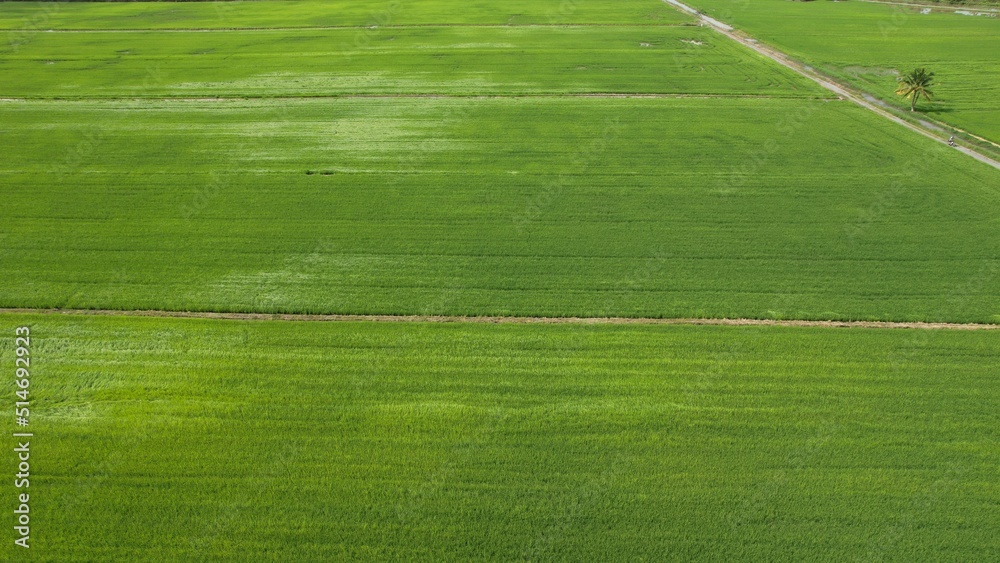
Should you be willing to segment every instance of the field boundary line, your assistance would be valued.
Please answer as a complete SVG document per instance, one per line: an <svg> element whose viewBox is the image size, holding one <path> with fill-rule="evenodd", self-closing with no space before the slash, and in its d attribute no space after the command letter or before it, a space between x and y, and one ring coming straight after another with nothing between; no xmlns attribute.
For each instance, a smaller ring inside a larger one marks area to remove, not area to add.
<svg viewBox="0 0 1000 563"><path fill-rule="evenodd" d="M686 13L697 16L703 24L719 33L769 59L815 82L824 88L872 112L937 142L948 146L946 139L927 128L912 123L866 100L863 93L856 93L853 88L839 82L794 59L782 51L762 43L748 34L738 31L734 27L713 18L677 0L661 0ZM952 148L996 169L1000 170L1000 162L971 148L960 145Z"/></svg>
<svg viewBox="0 0 1000 563"><path fill-rule="evenodd" d="M263 95L259 96L239 95L194 97L188 96L164 96L136 97L132 96L68 97L0 97L0 103L39 103L128 102L180 102L199 103L286 100L382 99L445 99L468 100L497 99L570 99L583 98L606 99L708 99L787 100L840 101L836 98L807 95L781 96L757 94L709 94L685 93L579 92L575 93L476 94L405 93L395 94L367 94L359 93L338 95L334 94L320 95Z"/></svg>
<svg viewBox="0 0 1000 563"><path fill-rule="evenodd" d="M683 325L706 326L764 326L842 328L948 330L974 331L979 330L1000 330L1000 324L927 322L870 321L790 320L732 318L576 317L508 316L390 315L332 314L245 313L227 312L149 310L0 308L0 314L27 314L81 316L109 316L202 319L257 321L425 323L508 324L612 325Z"/></svg>
<svg viewBox="0 0 1000 563"><path fill-rule="evenodd" d="M928 2L929 3L908 2L885 0L858 0L861 2L877 4L912 7L919 8L930 8L934 10L951 11L959 11L970 10L983 12L1000 13L1000 8L994 5L982 4L950 5L944 5Z"/></svg>
<svg viewBox="0 0 1000 563"><path fill-rule="evenodd" d="M272 32L340 30L385 29L411 29L432 28L437 29L460 28L586 28L594 27L601 28L661 28L698 26L688 21L668 24L628 23L581 23L547 24L543 23L527 24L410 24L384 25L351 25L268 27L229 27L207 28L70 28L35 29L0 28L0 32L11 32L39 34L46 33L212 33L239 32Z"/></svg>

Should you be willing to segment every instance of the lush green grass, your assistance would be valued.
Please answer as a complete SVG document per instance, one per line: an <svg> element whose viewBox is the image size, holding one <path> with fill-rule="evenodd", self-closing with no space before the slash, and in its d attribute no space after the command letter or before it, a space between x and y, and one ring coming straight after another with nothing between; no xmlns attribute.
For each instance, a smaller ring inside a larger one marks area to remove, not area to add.
<svg viewBox="0 0 1000 563"><path fill-rule="evenodd" d="M87 2L65 3L5 2L0 5L0 29L17 30L34 29L219 29L272 27L421 25L434 24L552 25L580 23L596 24L642 23L647 24L670 24L690 21L689 17L660 2L652 0L506 0L501 3L484 0L354 0L348 2L332 2L324 0L296 1L211 2Z"/></svg>
<svg viewBox="0 0 1000 563"><path fill-rule="evenodd" d="M0 97L215 96L262 96L426 93L471 94L626 92L706 94L747 94L785 96L824 96L824 92L809 81L705 29L687 26L630 27L414 27L371 31L370 41L359 46L353 40L358 30L245 31L220 33L188 32L42 33L18 52L0 56Z"/></svg>
<svg viewBox="0 0 1000 563"><path fill-rule="evenodd" d="M29 323L34 341L31 489L34 546L29 553L7 544L4 553L19 560L341 560L345 559L498 560L802 560L983 561L1000 557L996 525L1000 495L997 468L1000 395L996 384L998 333L708 327L613 327L291 323L6 316L1 320L0 363L12 365L13 327ZM13 501L15 489L5 478L4 497Z"/></svg>
<svg viewBox="0 0 1000 563"><path fill-rule="evenodd" d="M971 17L948 12L921 14L920 9L858 2L792 2L781 0L691 0L691 4L818 68L872 93L891 104L907 109L909 104L894 94L897 72L905 72L917 67L926 67L937 74L936 102L920 104L928 115L1000 143L1000 113L997 109L1000 88L1000 17Z"/></svg>
<svg viewBox="0 0 1000 563"><path fill-rule="evenodd" d="M362 46L344 53L358 29L219 32L38 33L0 58L5 74L0 95L25 97L374 95L399 94L488 95L621 92L806 98L797 100L541 99L387 99L196 102L1 103L7 157L0 165L0 185L11 204L1 208L0 305L309 312L570 315L731 316L1000 322L996 279L999 256L997 173L844 104L810 99L825 95L818 87L701 28L671 25L610 27L413 27L368 29ZM152 28L210 13L212 5L139 6L59 6L64 27ZM493 21L481 11L423 2L401 24ZM232 5L234 13L274 26L274 5ZM306 25L298 17L319 11L316 5L287 5L287 26ZM646 4L621 7L626 21L649 23ZM350 22L355 9L341 7L321 16ZM573 14L601 13L610 4L582 4Z"/></svg>
<svg viewBox="0 0 1000 563"><path fill-rule="evenodd" d="M7 201L0 211L5 253L0 258L0 305L369 313L723 316L909 320L1000 321L1000 195L1000 173L872 116L846 102L757 99L507 99L465 99L234 101L225 103L149 102L10 103L1 105L7 154L0 164L0 187Z"/></svg>
<svg viewBox="0 0 1000 563"><path fill-rule="evenodd" d="M1000 322L1000 174L861 110L708 32L657 1L313 2L0 4L0 97L92 99L0 102L0 306L424 314L724 316ZM32 550L5 547L1 559L36 560L778 560L988 560L1000 558L998 452L997 333L709 327L236 322L142 318L0 315L0 364L12 366L14 326L32 327ZM712 96L664 98L558 97L591 91ZM108 100L100 98L328 96L275 100ZM331 28L197 32L128 31L132 29ZM120 33L38 33L47 28L125 30ZM421 98L330 98L351 95L431 94Z"/></svg>

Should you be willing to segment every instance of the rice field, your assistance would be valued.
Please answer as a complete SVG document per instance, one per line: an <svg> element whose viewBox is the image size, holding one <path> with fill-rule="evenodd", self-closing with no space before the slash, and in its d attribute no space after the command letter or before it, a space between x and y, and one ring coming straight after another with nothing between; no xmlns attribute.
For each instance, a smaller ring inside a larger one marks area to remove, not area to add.
<svg viewBox="0 0 1000 563"><path fill-rule="evenodd" d="M689 26L512 26L490 27L450 26L414 26L365 31L366 42L356 43L357 29L156 32L146 31L39 33L15 53L0 55L0 69L6 77L0 85L0 97L51 98L166 97L271 97L420 94L473 95L620 93L747 95L822 97L825 93L803 78L782 67L763 63L758 56L707 30Z"/></svg>
<svg viewBox="0 0 1000 563"><path fill-rule="evenodd" d="M884 102L901 109L909 109L908 103L894 94L898 74L921 66L936 73L935 102L921 104L922 111L932 118L961 128L1000 144L1000 114L996 105L1000 92L1000 12L984 11L973 6L961 11L939 10L932 7L890 5L864 2L788 2L781 0L692 0L689 4L725 21L815 67L872 94Z"/></svg>
<svg viewBox="0 0 1000 563"><path fill-rule="evenodd" d="M997 333L720 327L604 327L386 323L284 323L7 315L0 318L0 363L11 364L13 326L32 326L38 474L31 483L39 534L31 551L48 560L586 560L758 560L869 559L903 561L990 560L1000 556L997 469Z"/></svg>
<svg viewBox="0 0 1000 563"><path fill-rule="evenodd" d="M31 550L5 543L0 559L34 561L741 560L985 561L999 559L1000 479L997 470L999 331L608 324L253 321L135 316L138 311L919 321L1000 324L1000 172L854 105L714 32L659 0L259 2L0 2L0 309L0 365L14 366L16 326L31 329ZM952 20L932 14L880 43L873 35L889 8L848 3L756 3L695 0L694 4L888 100L889 66L927 61L942 81L933 116L991 135L995 21L949 15L967 26L961 63ZM101 315L10 312L14 309L108 309ZM5 477L3 508L22 491ZM11 411L0 423L9 432L22 431ZM936 35L915 49L911 29ZM12 408L17 383L2 385Z"/></svg>
<svg viewBox="0 0 1000 563"><path fill-rule="evenodd" d="M660 1L643 0L508 0L500 4L483 0L456 1L452 0L358 0L334 3L321 0L283 0L277 1L233 2L5 2L0 11L0 29L21 32L39 30L218 29L337 27L381 27L427 25L557 25L580 24L596 25L637 24L655 25L690 23L690 18Z"/></svg>
<svg viewBox="0 0 1000 563"><path fill-rule="evenodd" d="M846 102L792 99L612 99L608 98L356 99L206 102L31 102L0 104L10 151L0 166L0 185L9 203L0 209L0 228L7 252L0 256L0 306L392 314L723 317L999 322L998 172L871 116Z"/></svg>
<svg viewBox="0 0 1000 563"><path fill-rule="evenodd" d="M276 6L261 2L233 4L231 27L206 23L218 4L60 4L49 20L0 57L5 73L0 110L8 152L0 167L0 185L10 204L0 209L0 306L334 313L728 317L998 322L997 173L835 99L807 80L685 20L658 16L653 2L621 4L622 24L594 25L610 5L581 2L571 14L574 25L488 24L501 15L456 8L446 17L441 2L416 3L391 26L376 27L361 48L339 51L359 20L353 8L341 6L326 14L328 29L303 29L302 14L321 12L314 4L288 4L289 25L261 30ZM3 4L0 10L12 22L31 5ZM529 21L553 7L540 2L533 11L509 5Z"/></svg>

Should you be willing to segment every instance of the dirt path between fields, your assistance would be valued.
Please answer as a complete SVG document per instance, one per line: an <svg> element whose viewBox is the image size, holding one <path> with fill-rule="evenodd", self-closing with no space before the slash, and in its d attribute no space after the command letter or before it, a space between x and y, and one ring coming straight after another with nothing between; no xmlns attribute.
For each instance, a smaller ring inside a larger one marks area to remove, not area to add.
<svg viewBox="0 0 1000 563"><path fill-rule="evenodd" d="M120 102L175 102L210 103L293 100L298 101L322 100L369 99L437 99L450 100L540 99L602 98L617 99L735 99L760 100L809 100L840 101L835 97L820 98L808 95L797 95L779 96L763 94L634 93L604 92L582 92L578 93L472 94L436 94L432 93L368 94L363 93L336 95L265 95L257 96L239 95L192 97L168 96L130 97L126 96L76 97L0 97L0 103L47 103Z"/></svg>
<svg viewBox="0 0 1000 563"><path fill-rule="evenodd" d="M529 23L521 24L499 23L462 23L440 24L435 23L419 24L301 26L277 27L262 27L258 26L240 27L172 28L38 28L32 29L0 28L0 33L5 32L24 34L59 33L104 34L155 33L216 33L239 32L273 32L343 30L373 30L382 29L399 30L411 29L483 28L587 28L591 27L604 28L659 28L692 26L692 24L683 22L667 23L624 23Z"/></svg>
<svg viewBox="0 0 1000 563"><path fill-rule="evenodd" d="M1000 330L1000 324L866 321L826 321L743 319L682 318L582 317L471 316L372 315L240 313L168 311L160 310L58 309L0 308L0 314L33 314L50 315L146 317L257 321L350 322L468 323L483 324L555 324L578 325L695 325L718 326L762 326L891 329L960 330Z"/></svg>
<svg viewBox="0 0 1000 563"><path fill-rule="evenodd" d="M953 11L951 12L964 11L990 13L996 13L1000 12L1000 8L994 6L981 4L943 5L937 3L929 2L925 3L915 2L907 2L887 0L858 0L862 2L918 8L925 9L929 8L935 11Z"/></svg>
<svg viewBox="0 0 1000 563"><path fill-rule="evenodd" d="M839 83L812 68L793 59L781 51L764 45L752 37L735 29L731 26L701 13L697 10L677 0L662 0L684 12L699 18L702 23L719 33L813 81L842 98L849 100L866 109L913 131L947 146L947 141L929 128L922 127L907 121L863 98L864 94L855 92L847 86ZM959 145L955 149L983 163L1000 170L999 162L971 148Z"/></svg>

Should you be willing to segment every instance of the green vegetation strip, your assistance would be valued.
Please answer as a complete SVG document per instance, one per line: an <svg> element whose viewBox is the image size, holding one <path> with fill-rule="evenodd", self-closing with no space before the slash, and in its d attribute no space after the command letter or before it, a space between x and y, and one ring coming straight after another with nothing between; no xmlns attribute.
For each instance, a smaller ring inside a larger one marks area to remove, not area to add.
<svg viewBox="0 0 1000 563"><path fill-rule="evenodd" d="M751 318L997 323L1000 319L999 173L844 102L759 99L353 99L331 100L233 101L222 104L177 102L14 103L1 105L7 154L0 164L0 186L8 202L0 208L0 307L399 315Z"/></svg>
<svg viewBox="0 0 1000 563"><path fill-rule="evenodd" d="M695 27L624 27L492 28L446 27L377 30L363 46L352 43L356 30L286 31L242 31L223 34L144 32L104 34L39 34L16 53L0 54L0 63L5 79L0 85L0 97L41 98L175 97L235 96L240 97L336 96L360 94L433 94L452 95L509 94L646 93L764 95L796 97L823 97L828 95L805 79L703 29Z"/></svg>
<svg viewBox="0 0 1000 563"><path fill-rule="evenodd" d="M667 24L691 23L691 19L660 3L649 0L507 0L500 4L487 0L353 0L349 2L331 2L324 0L285 0L281 1L213 2L0 2L0 28L12 31L42 31L50 29L131 29L142 28L165 29L208 29L342 26L378 27L392 25L491 24L523 25L532 24L618 24L622 23Z"/></svg>
<svg viewBox="0 0 1000 563"><path fill-rule="evenodd" d="M901 110L909 110L909 104L894 94L898 74L923 66L936 73L935 103L921 103L926 115L1000 144L1000 113L995 110L1000 92L1000 18L937 11L916 6L895 6L858 2L789 2L782 0L691 0L688 4L703 10L709 15L732 25L839 80L871 93L886 103Z"/></svg>
<svg viewBox="0 0 1000 563"><path fill-rule="evenodd" d="M805 560L809 559L990 560L1000 554L995 528L1000 492L997 470L998 334L989 332L915 331L846 331L765 327L658 327L301 323L3 315L0 362L13 366L13 327L29 325L32 338L32 556L48 560L123 560L550 559ZM8 542L6 557L25 556Z"/></svg>

